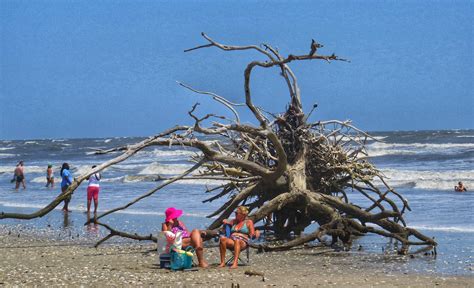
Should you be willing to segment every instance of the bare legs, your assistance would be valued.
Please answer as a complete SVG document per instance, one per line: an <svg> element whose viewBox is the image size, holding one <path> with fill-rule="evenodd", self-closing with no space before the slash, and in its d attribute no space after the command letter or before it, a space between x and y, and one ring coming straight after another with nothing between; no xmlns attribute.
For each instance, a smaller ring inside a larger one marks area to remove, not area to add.
<svg viewBox="0 0 474 288"><path fill-rule="evenodd" d="M69 212L70 210L68 209L68 205L70 201L70 197L68 197L68 198L64 200L64 205L62 210L65 212ZM63 194L64 193L67 191L68 186L65 186L61 188Z"/></svg>
<svg viewBox="0 0 474 288"><path fill-rule="evenodd" d="M48 188L51 183L51 188L54 188L54 178L48 178L47 181L47 183L45 187L46 187Z"/></svg>
<svg viewBox="0 0 474 288"><path fill-rule="evenodd" d="M15 190L18 190L20 186L21 183L22 185L24 190L25 189L26 189L25 181L24 179L20 182L16 181Z"/></svg>
<svg viewBox="0 0 474 288"><path fill-rule="evenodd" d="M231 248L232 247L234 246L234 241L225 237L221 237L219 242L220 258L220 263L219 267L225 267L225 258L227 247Z"/></svg>
<svg viewBox="0 0 474 288"><path fill-rule="evenodd" d="M87 215L88 229L90 231L97 232L98 228L97 221L97 213L98 201L98 197L95 197L96 195L94 197L90 197L92 193L89 192L90 187L88 188L87 207ZM90 209L91 203L93 198L94 198L94 224L90 223Z"/></svg>
<svg viewBox="0 0 474 288"><path fill-rule="evenodd" d="M208 263L204 260L203 249L203 242L200 231L198 229L194 229L191 233L190 238L183 238L183 246L188 246L190 245L195 248L199 264L199 267L205 268L208 267Z"/></svg>
<svg viewBox="0 0 474 288"><path fill-rule="evenodd" d="M94 199L94 214L98 213L97 212L98 203L98 199ZM87 212L89 215L90 211L90 208L92 200L93 199L88 199L87 202Z"/></svg>
<svg viewBox="0 0 474 288"><path fill-rule="evenodd" d="M70 199L66 199L65 201L64 199L64 205L62 210L65 212L69 212L70 210L68 208L68 204L69 206Z"/></svg>
<svg viewBox="0 0 474 288"><path fill-rule="evenodd" d="M98 213L97 212L98 203L98 199L94 199L94 214Z"/></svg>
<svg viewBox="0 0 474 288"><path fill-rule="evenodd" d="M230 268L234 269L238 267L238 262L240 254L241 251L247 247L247 245L244 241L240 240L235 241L231 239L225 237L221 237L220 240L220 263L219 267L225 267L225 258L226 250L229 249L234 251L234 259L232 264Z"/></svg>

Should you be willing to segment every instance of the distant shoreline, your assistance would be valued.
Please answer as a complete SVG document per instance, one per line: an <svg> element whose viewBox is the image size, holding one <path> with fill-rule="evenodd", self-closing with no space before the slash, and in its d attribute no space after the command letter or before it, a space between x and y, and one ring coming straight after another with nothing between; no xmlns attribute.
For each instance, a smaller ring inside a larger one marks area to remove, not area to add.
<svg viewBox="0 0 474 288"><path fill-rule="evenodd" d="M34 138L14 139L10 138L0 139L0 141L21 141L54 140L76 140L81 139L85 140L104 139L115 139L126 138L135 139L133 138L140 139L144 139L159 133L159 132L153 134L146 135L140 136L112 136L90 137L52 137ZM376 133L412 133L416 132L420 133L429 132L427 133L434 132L445 132L452 131L467 132L474 131L474 129L470 128L462 128L458 129L454 128L452 129L432 129L410 130L390 130L364 131L369 134Z"/></svg>

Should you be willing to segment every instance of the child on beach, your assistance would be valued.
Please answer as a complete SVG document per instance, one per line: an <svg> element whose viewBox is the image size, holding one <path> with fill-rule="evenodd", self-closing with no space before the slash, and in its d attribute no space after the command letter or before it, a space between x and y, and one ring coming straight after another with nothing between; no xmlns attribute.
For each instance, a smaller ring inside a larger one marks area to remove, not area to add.
<svg viewBox="0 0 474 288"><path fill-rule="evenodd" d="M24 173L24 163L25 162L21 161L16 165L16 167L14 171L15 186L15 190L18 190L20 185L21 183L24 189L26 189Z"/></svg>
<svg viewBox="0 0 474 288"><path fill-rule="evenodd" d="M178 232L182 232L182 247L184 250L187 246L191 246L195 249L199 264L199 267L205 268L209 266L204 259L203 250L203 242L200 231L197 229L192 230L190 234L183 222L177 219L182 215L183 211L172 207L168 207L165 212L166 218L164 223L162 223L162 231L169 231L175 234Z"/></svg>
<svg viewBox="0 0 474 288"><path fill-rule="evenodd" d="M50 183L51 184L51 188L54 188L54 182L53 169L51 164L48 164L47 170L46 173L46 177L47 183L45 187L49 187Z"/></svg>
<svg viewBox="0 0 474 288"><path fill-rule="evenodd" d="M72 175L69 170L70 169L68 163L63 163L60 174L62 178L61 187L61 192L64 193L66 192L68 188L72 183L73 179ZM64 200L64 205L62 210L65 212L70 212L69 208L68 210L68 205L71 199L71 195Z"/></svg>
<svg viewBox="0 0 474 288"><path fill-rule="evenodd" d="M99 184L101 177L100 173L95 173L88 178L89 183L87 189L87 214L91 213L90 212L91 200L94 199L94 214L97 214L98 200L99 189L100 190ZM93 165L92 168L96 168L96 165Z"/></svg>

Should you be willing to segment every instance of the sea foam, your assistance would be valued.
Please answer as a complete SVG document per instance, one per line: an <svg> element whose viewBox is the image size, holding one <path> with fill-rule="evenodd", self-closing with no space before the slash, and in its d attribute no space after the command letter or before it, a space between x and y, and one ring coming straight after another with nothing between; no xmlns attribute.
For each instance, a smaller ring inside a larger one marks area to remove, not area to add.
<svg viewBox="0 0 474 288"><path fill-rule="evenodd" d="M383 169L381 170L388 179L387 180L390 185L396 188L399 187L411 187L419 189L438 190L452 190L458 181L464 181L468 187L474 178L474 170L440 171L414 170Z"/></svg>
<svg viewBox="0 0 474 288"><path fill-rule="evenodd" d="M42 167L38 166L31 166L27 165L24 167L25 175L26 175L29 173L45 173L46 171L47 166ZM14 169L15 171L16 166L0 166L0 172L7 173L11 172L13 175Z"/></svg>
<svg viewBox="0 0 474 288"><path fill-rule="evenodd" d="M441 144L427 143L411 143L407 144L399 143L391 143L375 142L366 146L369 156L374 157L378 156L391 155L406 155L429 154L439 154L450 155L469 150L474 149L474 143L445 143Z"/></svg>
<svg viewBox="0 0 474 288"><path fill-rule="evenodd" d="M459 232L470 233L474 233L474 227L470 226L465 226L461 227L457 226L427 226L423 225L417 226L419 225L410 226L410 228L412 228L422 230L438 231L449 232Z"/></svg>
<svg viewBox="0 0 474 288"><path fill-rule="evenodd" d="M192 156L197 155L197 150L169 150L155 149L151 151L147 151L139 152L138 155L139 155L147 157L153 157L158 159L156 160L179 160L186 159Z"/></svg>
<svg viewBox="0 0 474 288"><path fill-rule="evenodd" d="M0 147L0 151L3 151L15 149L15 147Z"/></svg>
<svg viewBox="0 0 474 288"><path fill-rule="evenodd" d="M144 175L176 175L181 174L193 166L186 164L162 164L159 162L153 162L147 166L141 171L137 174Z"/></svg>
<svg viewBox="0 0 474 288"><path fill-rule="evenodd" d="M5 153L0 153L0 158L10 158L18 156L17 154Z"/></svg>

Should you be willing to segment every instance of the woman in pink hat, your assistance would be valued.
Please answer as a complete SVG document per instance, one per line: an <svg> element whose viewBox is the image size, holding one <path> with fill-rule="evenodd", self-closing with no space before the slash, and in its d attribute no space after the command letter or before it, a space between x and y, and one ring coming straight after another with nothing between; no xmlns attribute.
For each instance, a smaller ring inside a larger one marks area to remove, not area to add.
<svg viewBox="0 0 474 288"><path fill-rule="evenodd" d="M162 231L170 231L175 234L180 231L182 232L182 244L183 248L191 245L195 249L199 264L199 267L205 268L209 266L208 265L203 256L203 242L200 231L197 229L192 230L190 234L183 222L177 219L182 215L183 211L175 208L171 207L166 209L165 214L166 218L164 223L162 223Z"/></svg>

